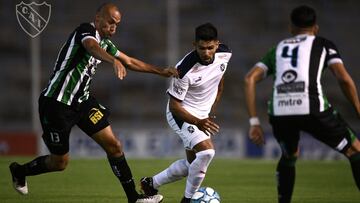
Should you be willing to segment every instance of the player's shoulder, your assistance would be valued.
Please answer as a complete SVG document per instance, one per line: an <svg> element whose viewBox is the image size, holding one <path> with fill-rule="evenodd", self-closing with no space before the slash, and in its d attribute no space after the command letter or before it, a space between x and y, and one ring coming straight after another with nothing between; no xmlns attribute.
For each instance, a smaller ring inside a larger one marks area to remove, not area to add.
<svg viewBox="0 0 360 203"><path fill-rule="evenodd" d="M93 24L89 23L82 23L75 29L79 32L90 32L91 34L95 34L96 32L95 26Z"/></svg>
<svg viewBox="0 0 360 203"><path fill-rule="evenodd" d="M232 53L232 51L226 44L220 43L218 49L217 47L216 53L224 52L227 53Z"/></svg>
<svg viewBox="0 0 360 203"><path fill-rule="evenodd" d="M194 50L192 51L186 55L185 56L177 65L177 69L179 73L179 78L182 79L194 66L195 65L199 62L200 62L200 60L196 52L196 50Z"/></svg>
<svg viewBox="0 0 360 203"><path fill-rule="evenodd" d="M87 22L82 22L84 23L80 23L77 28L87 28L90 29L88 28L95 29L95 28L92 24Z"/></svg>
<svg viewBox="0 0 360 203"><path fill-rule="evenodd" d="M325 45L329 45L334 46L334 45L333 41L329 39L322 36L316 36L316 40L317 40L324 44Z"/></svg>
<svg viewBox="0 0 360 203"><path fill-rule="evenodd" d="M74 39L78 42L79 42L85 39L90 37L95 39L95 40L99 41L100 39L98 35L95 27L94 24L90 23L81 23L74 31L76 39Z"/></svg>

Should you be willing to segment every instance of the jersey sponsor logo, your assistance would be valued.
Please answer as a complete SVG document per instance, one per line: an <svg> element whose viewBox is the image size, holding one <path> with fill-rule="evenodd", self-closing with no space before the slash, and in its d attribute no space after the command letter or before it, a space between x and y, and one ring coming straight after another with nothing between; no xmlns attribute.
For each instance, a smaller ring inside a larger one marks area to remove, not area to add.
<svg viewBox="0 0 360 203"><path fill-rule="evenodd" d="M202 80L202 76L199 76L195 81L195 83L200 82Z"/></svg>
<svg viewBox="0 0 360 203"><path fill-rule="evenodd" d="M89 118L90 120L94 125L98 123L98 121L99 121L103 118L104 114L98 109L96 108L92 108L90 111Z"/></svg>
<svg viewBox="0 0 360 203"><path fill-rule="evenodd" d="M16 5L16 14L18 22L23 30L30 36L34 38L38 35L44 30L48 23L50 18L51 12L51 5L46 3L45 0L44 2L40 4L33 2L29 3L29 4L22 2Z"/></svg>
<svg viewBox="0 0 360 203"><path fill-rule="evenodd" d="M286 71L283 73L281 78L284 83L290 83L296 80L297 76L297 75L296 71L292 70L287 70L289 71Z"/></svg>
<svg viewBox="0 0 360 203"><path fill-rule="evenodd" d="M302 99L296 99L288 98L290 99L278 100L278 106L281 107L296 106L301 106L303 102Z"/></svg>
<svg viewBox="0 0 360 203"><path fill-rule="evenodd" d="M174 91L178 94L181 95L182 95L185 90L185 89L182 88L178 85L174 83L173 86Z"/></svg>
<svg viewBox="0 0 360 203"><path fill-rule="evenodd" d="M297 78L297 74L296 71L292 70L287 70L289 71L285 71L282 75L281 78L284 83L276 86L277 91L279 94L284 93L300 92L304 92L305 90L305 83L304 81L294 82Z"/></svg>
<svg viewBox="0 0 360 203"><path fill-rule="evenodd" d="M293 93L304 92L305 90L305 82L301 81L300 82L296 82L287 84L281 84L276 86L277 92L280 94L289 93Z"/></svg>

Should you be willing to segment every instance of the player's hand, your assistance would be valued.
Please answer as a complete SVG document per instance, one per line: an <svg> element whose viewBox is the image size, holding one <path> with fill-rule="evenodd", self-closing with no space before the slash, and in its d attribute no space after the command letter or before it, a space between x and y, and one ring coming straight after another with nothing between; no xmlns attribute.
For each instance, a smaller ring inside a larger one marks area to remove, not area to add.
<svg viewBox="0 0 360 203"><path fill-rule="evenodd" d="M205 119L201 119L196 125L197 127L207 135L210 136L210 135L214 135L219 132L220 127L214 122L211 119L207 118Z"/></svg>
<svg viewBox="0 0 360 203"><path fill-rule="evenodd" d="M260 125L252 125L254 126L250 126L249 133L249 137L251 141L255 144L259 146L261 146L265 144L264 136L263 135L263 131Z"/></svg>
<svg viewBox="0 0 360 203"><path fill-rule="evenodd" d="M115 74L121 81L126 75L127 74L126 69L124 66L119 60L115 59L114 58L113 66Z"/></svg>
<svg viewBox="0 0 360 203"><path fill-rule="evenodd" d="M162 71L161 75L165 77L172 77L170 76L178 78L179 74L178 76L178 72L176 68L171 67L169 68L164 68Z"/></svg>

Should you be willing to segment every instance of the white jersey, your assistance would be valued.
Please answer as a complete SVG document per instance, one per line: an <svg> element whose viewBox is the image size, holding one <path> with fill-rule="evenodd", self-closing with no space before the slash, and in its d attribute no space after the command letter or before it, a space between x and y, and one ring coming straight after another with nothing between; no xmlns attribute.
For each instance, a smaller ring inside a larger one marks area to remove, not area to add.
<svg viewBox="0 0 360 203"><path fill-rule="evenodd" d="M216 51L213 62L209 64L202 64L195 50L186 55L176 66L179 73L179 78L173 78L167 91L170 95L178 100L182 101L182 107L194 116L201 119L207 118L213 104L216 98L218 90L218 86L227 68L227 66L232 54L228 47L221 43Z"/></svg>

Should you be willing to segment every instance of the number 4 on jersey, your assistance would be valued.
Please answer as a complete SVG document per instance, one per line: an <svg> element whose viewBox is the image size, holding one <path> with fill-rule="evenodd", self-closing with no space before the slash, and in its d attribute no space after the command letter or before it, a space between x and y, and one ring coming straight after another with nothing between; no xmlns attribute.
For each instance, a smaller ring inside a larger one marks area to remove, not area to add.
<svg viewBox="0 0 360 203"><path fill-rule="evenodd" d="M297 67L297 63L298 53L299 46L296 46L296 47L292 49L291 54L291 55L288 54L289 50L289 46L285 46L282 51L281 57L282 56L284 58L291 58L291 63L292 67L296 68Z"/></svg>

